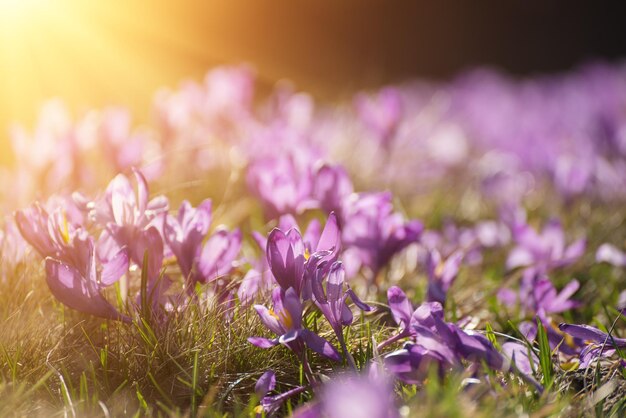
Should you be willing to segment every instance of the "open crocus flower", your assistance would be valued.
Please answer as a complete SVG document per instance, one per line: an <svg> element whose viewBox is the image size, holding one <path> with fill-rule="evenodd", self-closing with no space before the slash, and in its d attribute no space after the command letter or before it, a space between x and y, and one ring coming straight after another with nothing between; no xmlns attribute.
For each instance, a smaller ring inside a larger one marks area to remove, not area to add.
<svg viewBox="0 0 626 418"><path fill-rule="evenodd" d="M42 258L51 257L75 266L86 266L87 250L83 243L88 237L87 231L69 221L65 211L60 206L50 215L40 204L36 203L30 207L15 213L16 224L25 241L33 247ZM115 255L121 251L127 252L125 248L120 248Z"/></svg>
<svg viewBox="0 0 626 418"><path fill-rule="evenodd" d="M626 339L622 338L618 338L608 334L594 327L587 325L580 325L561 323L559 327L561 331L585 342L586 346L580 353L580 368L586 368L595 361L603 357L609 357L615 353L617 349L626 349Z"/></svg>
<svg viewBox="0 0 626 418"><path fill-rule="evenodd" d="M441 304L437 302L427 302L414 309L410 301L403 290L396 286L391 286L387 292L388 304L394 320L399 327L399 332L377 346L379 351L386 346L409 336L415 335L415 329L412 325L417 325L424 322L430 326L434 325L429 318L436 316L443 318L443 309Z"/></svg>
<svg viewBox="0 0 626 418"><path fill-rule="evenodd" d="M507 269L514 269L520 267L532 267L540 271L545 272L551 269L570 265L583 255L586 245L586 241L582 238L577 240L568 246L565 243L565 236L561 224L557 221L552 221L539 233L531 227L524 223L520 225L514 226L513 237L517 245L510 252L506 262Z"/></svg>
<svg viewBox="0 0 626 418"><path fill-rule="evenodd" d="M143 254L136 246L136 242L143 231L153 224L158 227L162 225L155 219L166 214L169 204L167 198L159 196L149 200L149 191L147 182L143 175L137 170L133 170L137 185L137 189L133 190L129 179L120 173L110 183L102 200L94 205L91 216L95 218L100 224L105 225L105 229L99 239L98 248L100 258L104 260L108 259L122 247L128 247L132 261L141 266Z"/></svg>
<svg viewBox="0 0 626 418"><path fill-rule="evenodd" d="M316 206L311 198L313 184L312 169L312 157L305 155L297 156L293 154L279 157L274 156L260 159L252 163L248 169L247 180L250 191L260 199L263 204L268 218L273 218L288 213L297 214L309 207Z"/></svg>
<svg viewBox="0 0 626 418"><path fill-rule="evenodd" d="M46 281L53 295L61 302L67 306L76 310L103 318L121 320L127 322L131 321L128 317L118 312L102 295L102 289L115 283L127 271L129 261L127 252L122 250L115 255L105 264L101 266L98 262L96 257L93 238L85 236L75 238L84 250L84 257L75 260L76 264L71 263L50 257L46 257Z"/></svg>
<svg viewBox="0 0 626 418"><path fill-rule="evenodd" d="M353 185L345 169L339 165L322 164L316 171L314 175L313 194L314 198L318 201L321 208L326 212L334 212L341 213L342 206L344 199L350 195L353 191Z"/></svg>
<svg viewBox="0 0 626 418"><path fill-rule="evenodd" d="M460 265L464 255L461 251L457 251L450 256L443 262L440 254L437 250L431 250L427 258L426 265L428 276L428 287L426 300L429 302L438 302L445 306L446 299L448 290L456 278L459 271Z"/></svg>
<svg viewBox="0 0 626 418"><path fill-rule="evenodd" d="M293 287L297 295L302 295L305 300L309 300L311 293L311 275L315 273L315 269L319 263L324 261L331 263L336 260L340 245L340 236L335 215L331 213L324 228L317 241L305 243L300 233L296 228L292 228L285 232L278 228L274 228L270 233L267 240L266 256L272 274L283 291Z"/></svg>
<svg viewBox="0 0 626 418"><path fill-rule="evenodd" d="M264 325L278 337L271 339L259 337L248 337L249 342L261 348L269 348L281 344L286 346L299 355L303 355L305 345L315 352L338 362L341 357L335 348L326 340L313 332L302 327L302 304L295 290L291 287L284 293L281 288L275 288L272 295L273 309L269 309L261 305L255 305L254 307Z"/></svg>
<svg viewBox="0 0 626 418"><path fill-rule="evenodd" d="M186 200L181 204L177 217L165 216L163 226L163 233L165 241L177 259L181 272L187 283L187 291L193 291L195 283L206 283L217 279L229 273L233 267L233 262L240 252L242 236L239 230L232 232L220 228L202 245L203 241L207 234L211 223L211 201L207 199L194 209Z"/></svg>
<svg viewBox="0 0 626 418"><path fill-rule="evenodd" d="M352 195L345 203L343 210L342 235L342 241L346 247L344 258L349 257L350 271L355 270L355 264L368 267L373 273L374 277L390 260L397 253L418 240L423 229L421 222L414 220L406 222L400 213L393 212L392 197L390 193L363 193Z"/></svg>
<svg viewBox="0 0 626 418"><path fill-rule="evenodd" d="M385 359L385 364L388 370L407 383L420 383L425 378L431 365L436 365L441 373L448 369L460 366L462 359L478 364L485 362L491 369L498 370L503 368L504 360L502 356L485 337L479 334L471 334L461 329L457 325L445 322L443 318L443 310L439 303L434 302L417 309L411 319L411 335L413 341L407 342L403 348L387 355ZM406 321L406 317L402 320Z"/></svg>

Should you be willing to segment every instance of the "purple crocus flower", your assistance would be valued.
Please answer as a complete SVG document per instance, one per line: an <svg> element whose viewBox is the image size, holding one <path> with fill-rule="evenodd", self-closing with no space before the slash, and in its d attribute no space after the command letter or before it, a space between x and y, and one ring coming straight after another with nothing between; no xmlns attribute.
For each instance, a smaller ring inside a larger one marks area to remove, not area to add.
<svg viewBox="0 0 626 418"><path fill-rule="evenodd" d="M415 336L415 330L414 325L425 324L430 327L434 324L431 318L435 316L443 318L443 309L441 304L437 302L427 302L414 309L410 301L403 290L396 286L391 286L387 292L388 304L394 320L399 327L399 332L377 346L379 351L386 346L409 336Z"/></svg>
<svg viewBox="0 0 626 418"><path fill-rule="evenodd" d="M315 303L326 318L339 338L341 338L342 332L342 327L351 324L353 319L353 315L347 304L348 297L362 310L367 312L371 310L370 306L361 301L349 286L344 291L345 273L342 263L338 261L333 263L327 276L325 289L323 285L324 279L324 268L319 267L315 279L312 284L313 298Z"/></svg>
<svg viewBox="0 0 626 418"><path fill-rule="evenodd" d="M314 174L313 190L312 192L314 199L318 201L321 208L327 213L334 212L341 214L343 202L353 191L353 185L346 171L342 166L338 165L323 164L318 168Z"/></svg>
<svg viewBox="0 0 626 418"><path fill-rule="evenodd" d="M37 202L31 206L22 210L16 211L15 216L16 224L21 234L24 238L38 253L43 258L50 256L61 258L69 255L66 249L76 234L76 228L71 224L60 210L52 216Z"/></svg>
<svg viewBox="0 0 626 418"><path fill-rule="evenodd" d="M306 244L297 228L292 228L285 232L278 228L274 228L268 236L266 254L269 266L276 281L284 291L289 288L293 288L297 295L303 295L305 300L310 299L311 285L311 276L315 271L316 266L323 261L331 262L336 260L340 247L340 236L335 215L331 213L323 230L316 242Z"/></svg>
<svg viewBox="0 0 626 418"><path fill-rule="evenodd" d="M407 333L412 337L413 341L406 343L403 348L387 355L385 359L385 364L389 371L405 382L414 384L420 382L424 379L431 364L437 364L441 374L448 369L460 366L462 359L475 363L485 362L488 366L496 370L502 370L504 362L503 357L484 336L464 331L454 324L445 322L443 318L443 311L440 303L434 302L423 305L414 312L410 320L412 330ZM406 305L402 309L402 323L406 323Z"/></svg>
<svg viewBox="0 0 626 418"><path fill-rule="evenodd" d="M552 221L539 233L526 224L518 225L514 227L513 234L514 239L517 244L511 251L507 259L506 265L508 269L514 269L520 267L532 267L544 272L554 268L563 267L572 264L583 255L585 248L585 239L579 239L568 246L565 245L565 238L563 230L558 221Z"/></svg>
<svg viewBox="0 0 626 418"><path fill-rule="evenodd" d="M81 234L76 237L76 244L84 249L83 257L75 259L76 265L50 257L46 257L46 281L53 295L61 302L67 306L76 310L103 318L121 320L125 322L130 322L130 318L118 312L102 295L102 290L116 282L128 269L129 260L127 251L121 250L101 267L97 261L93 238Z"/></svg>
<svg viewBox="0 0 626 418"><path fill-rule="evenodd" d="M323 284L323 280L326 275L324 266L319 266L312 282L312 286L313 300L329 323L336 335L346 357L350 365L356 370L356 365L346 346L343 334L343 326L348 326L352 324L353 318L352 312L346 302L349 297L360 309L367 312L372 309L360 300L349 286L344 291L345 273L342 265L339 261L332 264L327 277L325 290Z"/></svg>
<svg viewBox="0 0 626 418"><path fill-rule="evenodd" d="M528 269L523 273L518 294L510 289L502 289L497 295L503 304L512 305L519 301L524 309L533 315L538 314L543 315L553 313L560 313L578 307L579 303L569 298L577 291L580 285L577 280L572 280L558 293L554 285L546 275L540 273L533 269Z"/></svg>
<svg viewBox="0 0 626 418"><path fill-rule="evenodd" d="M363 265L369 268L375 277L380 270L387 264L392 257L412 243L417 242L423 229L422 223L416 220L406 222L399 213L393 212L392 197L391 193L369 193L353 194L345 203L343 213L342 241L346 247L344 258L349 258L350 271L356 270L355 266Z"/></svg>
<svg viewBox="0 0 626 418"><path fill-rule="evenodd" d="M375 96L358 95L355 101L355 106L361 120L364 124L377 138L383 146L388 147L390 142L394 135L401 120L403 111L402 101L399 92L392 88L387 88L382 90Z"/></svg>
<svg viewBox="0 0 626 418"><path fill-rule="evenodd" d="M605 262L617 267L626 267L626 253L615 246L608 243L604 243L597 249L596 254L596 262Z"/></svg>
<svg viewBox="0 0 626 418"><path fill-rule="evenodd" d="M400 414L396 405L392 382L385 379L372 379L368 376L354 375L345 375L333 378L322 387L318 400L298 408L293 415L294 418L342 418L346 417L357 418L399 418Z"/></svg>
<svg viewBox="0 0 626 418"><path fill-rule="evenodd" d="M463 258L463 253L460 251L455 252L444 261L442 261L440 253L436 250L430 251L426 262L426 266L428 275L428 288L426 301L431 302L439 302L444 306L448 290L456 278Z"/></svg>
<svg viewBox="0 0 626 418"><path fill-rule="evenodd" d="M316 206L311 197L313 182L311 161L302 156L297 156L290 154L286 156L275 156L259 159L250 165L247 175L248 186L251 192L260 199L264 206L267 217L272 218L288 213L297 214L310 207Z"/></svg>
<svg viewBox="0 0 626 418"><path fill-rule="evenodd" d="M120 173L111 181L102 200L96 203L92 215L101 224L106 226L99 239L98 248L100 258L104 260L108 259L122 247L128 247L132 261L140 265L143 258L143 254L136 244L143 231L152 225L159 227L163 224L156 219L165 215L169 204L167 199L163 196L158 196L150 200L147 181L138 169L133 171L138 188L134 191L128 178Z"/></svg>
<svg viewBox="0 0 626 418"><path fill-rule="evenodd" d="M264 412L268 416L273 416L284 402L291 397L301 393L307 389L303 386L298 386L284 393L276 395L267 395L274 390L276 385L276 378L275 374L272 370L268 370L259 378L255 386L255 393L260 401L260 405L255 410L257 417L261 417Z"/></svg>
<svg viewBox="0 0 626 418"><path fill-rule="evenodd" d="M587 368L594 361L602 357L608 357L615 353L617 349L626 349L626 339L622 338L617 338L589 325L579 325L562 323L558 326L561 331L581 340L585 341L586 347L580 352L580 368Z"/></svg>
<svg viewBox="0 0 626 418"><path fill-rule="evenodd" d="M264 325L278 337L271 339L256 337L250 337L247 341L261 348L269 348L281 344L285 345L297 354L302 355L305 345L317 353L336 361L339 361L341 357L337 351L328 341L302 326L302 304L295 290L291 287L284 292L281 288L275 288L272 294L273 309L269 309L261 305L255 305L254 307Z"/></svg>

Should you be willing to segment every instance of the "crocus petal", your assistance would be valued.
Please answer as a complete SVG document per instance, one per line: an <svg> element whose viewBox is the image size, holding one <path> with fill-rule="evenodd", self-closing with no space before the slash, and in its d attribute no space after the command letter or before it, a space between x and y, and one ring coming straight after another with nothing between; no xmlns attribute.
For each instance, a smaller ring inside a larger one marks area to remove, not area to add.
<svg viewBox="0 0 626 418"><path fill-rule="evenodd" d="M277 316L264 306L260 305L255 305L254 308L259 316L263 324L272 332L277 335L281 335L284 331L283 325L281 325Z"/></svg>
<svg viewBox="0 0 626 418"><path fill-rule="evenodd" d="M249 305L256 297L258 293L263 279L262 275L257 271L251 268L246 274L242 280L237 293L239 299L243 305Z"/></svg>
<svg viewBox="0 0 626 418"><path fill-rule="evenodd" d="M507 342L502 345L502 353L511 360L519 371L529 376L532 376L533 367L528 356L529 348L522 344L513 342ZM536 369L539 362L537 357L531 350L530 352L532 356L532 361Z"/></svg>
<svg viewBox="0 0 626 418"><path fill-rule="evenodd" d="M610 244L606 243L600 246L597 250L596 255L596 262L606 262L613 265L617 267L622 267L626 266L626 253L620 250L616 247Z"/></svg>
<svg viewBox="0 0 626 418"><path fill-rule="evenodd" d="M568 262L572 262L579 258L583 255L586 248L586 240L583 238L577 240L566 248L564 255L564 261Z"/></svg>
<svg viewBox="0 0 626 418"><path fill-rule="evenodd" d="M114 257L103 264L103 268L100 277L100 282L102 286L109 286L116 282L122 275L126 273L129 267L129 263L130 261L128 251L124 248L117 253Z"/></svg>
<svg viewBox="0 0 626 418"><path fill-rule="evenodd" d="M341 305L341 323L346 326L352 324L353 318L353 314L349 307L344 303L342 304Z"/></svg>
<svg viewBox="0 0 626 418"><path fill-rule="evenodd" d="M260 348L264 348L265 349L273 347L279 344L278 339L271 340L266 338L258 337L248 337L247 341L256 346Z"/></svg>
<svg viewBox="0 0 626 418"><path fill-rule="evenodd" d="M52 293L60 302L73 309L99 317L110 319L122 320L130 323L130 319L122 315L111 305L106 300L95 288L95 283L91 285L83 278L77 270L70 266L52 258L46 258L46 281Z"/></svg>
<svg viewBox="0 0 626 418"><path fill-rule="evenodd" d="M349 286L346 292L354 304L360 309L366 312L370 312L372 308L361 300Z"/></svg>
<svg viewBox="0 0 626 418"><path fill-rule="evenodd" d="M388 303L391 311L396 323L404 329L409 325L413 309L412 308L411 303L404 292L398 286L393 286L387 290Z"/></svg>
<svg viewBox="0 0 626 418"><path fill-rule="evenodd" d="M334 213L330 213L323 231L322 232L316 247L316 251L328 250L332 250L335 255L340 251L340 233L337 222L337 218Z"/></svg>
<svg viewBox="0 0 626 418"><path fill-rule="evenodd" d="M612 339L608 334L588 325L579 325L562 323L558 326L560 330L574 337L579 338L585 341L589 341L602 344L606 341L608 345L613 345L613 340L618 347L626 347L626 339L613 337Z"/></svg>
<svg viewBox="0 0 626 418"><path fill-rule="evenodd" d="M148 186L147 182L143 174L137 169L133 168L133 172L135 176L137 183L137 195L138 199L137 204L139 210L142 214L146 210L148 202L149 195Z"/></svg>
<svg viewBox="0 0 626 418"><path fill-rule="evenodd" d="M315 352L328 358L336 361L340 361L341 357L338 351L325 339L319 336L313 332L308 330L302 330L302 336L308 347Z"/></svg>
<svg viewBox="0 0 626 418"><path fill-rule="evenodd" d="M284 315L288 315L291 323L291 328L295 329L299 329L301 327L302 315L302 304L296 292L293 288L289 288L285 293L283 301L283 306L286 312L281 313Z"/></svg>
<svg viewBox="0 0 626 418"><path fill-rule="evenodd" d="M506 267L508 270L512 270L516 268L530 265L533 263L534 259L533 255L525 248L521 247L516 247L511 250L506 262Z"/></svg>
<svg viewBox="0 0 626 418"><path fill-rule="evenodd" d="M274 389L276 384L276 378L275 374L272 370L268 370L258 379L255 385L255 392L258 398L261 399L268 393Z"/></svg>
<svg viewBox="0 0 626 418"><path fill-rule="evenodd" d="M298 329L294 329L296 330L291 330L284 334L280 336L278 340L280 344L284 345L289 346L289 343L296 341L301 335L303 331L304 330Z"/></svg>
<svg viewBox="0 0 626 418"><path fill-rule="evenodd" d="M233 267L232 263L236 258L241 247L241 232L237 230L230 233L225 230L217 230L207 241L203 247L198 263L198 267L202 275L204 281L212 281L229 273Z"/></svg>
<svg viewBox="0 0 626 418"><path fill-rule="evenodd" d="M56 250L54 245L47 232L48 215L46 211L37 204L29 208L16 212L15 215L16 224L21 234L28 243L33 246L38 253L43 257L51 256L55 255Z"/></svg>
<svg viewBox="0 0 626 418"><path fill-rule="evenodd" d="M343 284L345 279L345 272L341 262L335 262L331 267L330 272L328 276L326 287L326 297L330 303L334 303L339 300L342 295Z"/></svg>

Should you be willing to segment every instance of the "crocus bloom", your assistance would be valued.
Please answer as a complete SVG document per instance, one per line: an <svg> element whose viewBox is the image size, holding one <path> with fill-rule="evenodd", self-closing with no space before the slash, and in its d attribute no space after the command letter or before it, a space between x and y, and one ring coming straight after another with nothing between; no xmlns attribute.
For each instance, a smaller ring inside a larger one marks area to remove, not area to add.
<svg viewBox="0 0 626 418"><path fill-rule="evenodd" d="M596 256L596 262L605 262L617 267L626 267L626 253L620 250L613 245L608 243L604 243L597 249Z"/></svg>
<svg viewBox="0 0 626 418"><path fill-rule="evenodd" d="M515 227L513 234L514 239L517 244L510 252L506 264L508 269L531 266L534 268L544 272L554 268L562 267L572 264L584 253L585 247L585 239L579 239L568 246L565 245L565 238L563 230L559 222L551 221L540 234L528 225L524 224Z"/></svg>
<svg viewBox="0 0 626 418"><path fill-rule="evenodd" d="M339 165L322 164L314 173L313 189L312 193L314 197L319 203L320 207L327 213L334 212L341 213L343 202L353 191L353 185L345 169Z"/></svg>
<svg viewBox="0 0 626 418"><path fill-rule="evenodd" d="M564 323L559 325L560 330L574 337L585 341L586 346L580 354L580 368L587 368L594 361L602 357L608 357L615 353L616 349L626 349L626 339L622 338L617 338L589 325L582 325L566 324Z"/></svg>
<svg viewBox="0 0 626 418"><path fill-rule="evenodd" d="M357 418L398 418L399 415L391 382L383 379L372 379L367 376L346 375L334 377L322 387L319 399L301 407L295 411L293 418L342 418L346 417Z"/></svg>
<svg viewBox="0 0 626 418"><path fill-rule="evenodd" d="M342 233L342 241L346 247L344 258L349 257L351 263L367 266L376 275L389 261L394 255L418 240L423 229L421 222L414 220L406 222L400 213L393 212L392 197L390 193L363 193L350 196L345 203L343 212ZM351 271L355 268L351 267Z"/></svg>
<svg viewBox="0 0 626 418"><path fill-rule="evenodd" d="M311 162L303 156L296 156L292 154L285 156L276 156L259 159L251 164L248 169L247 180L250 191L260 199L264 206L268 218L273 218L288 213L297 214L309 207L316 206L311 198L313 182Z"/></svg>
<svg viewBox="0 0 626 418"><path fill-rule="evenodd" d="M303 295L305 300L310 298L311 286L311 280L309 276L315 272L315 266L323 261L332 262L336 259L340 246L340 236L335 215L331 213L317 243L310 243L306 245L299 231L294 227L285 232L278 228L274 228L268 236L266 254L269 266L274 277L279 285L284 291L289 288L293 288L298 295Z"/></svg>
<svg viewBox="0 0 626 418"><path fill-rule="evenodd" d="M271 339L256 337L247 338L249 342L261 348L269 348L279 344L283 344L299 355L303 353L305 345L317 353L334 360L339 361L341 357L335 348L326 340L313 332L302 327L302 304L295 290L290 288L283 292L281 288L275 288L272 295L273 309L269 309L261 305L255 305L254 307L264 325L278 337Z"/></svg>
<svg viewBox="0 0 626 418"><path fill-rule="evenodd" d="M102 295L102 289L116 282L127 271L129 261L127 252L122 250L115 255L101 268L98 264L92 237L76 237L87 253L78 266L50 257L46 258L46 281L53 295L65 305L79 311L104 318L122 320L129 323L129 318L117 311Z"/></svg>
<svg viewBox="0 0 626 418"><path fill-rule="evenodd" d="M440 254L436 249L429 252L426 265L428 276L428 288L426 301L431 302L439 302L444 306L448 290L456 278L463 258L463 253L459 251L454 253L443 262Z"/></svg>
<svg viewBox="0 0 626 418"><path fill-rule="evenodd" d="M156 221L156 217L165 215L169 204L165 196L158 196L149 201L149 193L147 181L138 169L133 171L138 188L134 191L128 178L121 173L113 179L108 186L104 198L96 204L92 214L98 222L106 227L99 239L98 248L100 258L106 260L122 247L126 247L130 250L131 260L140 265L143 258L143 253L136 245L138 238L145 229L152 225L159 227L163 224Z"/></svg>
<svg viewBox="0 0 626 418"><path fill-rule="evenodd" d="M407 383L419 383L425 378L431 365L437 365L441 374L447 369L460 366L461 358L476 363L485 362L488 366L496 370L501 370L504 363L503 358L485 337L479 334L471 334L461 329L454 324L445 322L443 318L443 312L440 304L434 302L415 312L412 317L411 332L413 342L407 342L403 348L387 355L385 359L385 364L388 370Z"/></svg>
<svg viewBox="0 0 626 418"><path fill-rule="evenodd" d="M353 315L346 302L349 297L361 310L370 311L371 309L367 304L363 303L349 286L344 291L345 273L341 262L335 262L331 267L327 277L325 289L323 285L324 277L323 268L318 268L317 274L313 282L312 287L313 298L315 303L326 318L339 338L341 338L342 332L342 327L351 324L353 319Z"/></svg>
<svg viewBox="0 0 626 418"><path fill-rule="evenodd" d="M382 90L375 96L358 95L355 100L355 104L359 117L364 124L380 141L384 146L388 147L390 142L393 137L402 118L403 108L401 98L399 92L392 88L387 88Z"/></svg>
<svg viewBox="0 0 626 418"><path fill-rule="evenodd" d="M298 386L284 393L276 395L267 395L274 390L276 385L276 378L275 374L272 370L268 370L259 378L255 386L255 392L261 404L254 410L259 418L264 411L267 416L273 416L287 399L303 392L307 388L303 386Z"/></svg>
<svg viewBox="0 0 626 418"><path fill-rule="evenodd" d="M391 286L387 292L388 304L394 320L399 327L399 332L385 341L378 345L378 351L390 344L400 340L406 337L415 335L415 329L413 326L424 322L428 327L433 325L431 318L435 316L443 318L443 309L441 304L437 302L427 302L414 309L410 301L403 290L396 286Z"/></svg>

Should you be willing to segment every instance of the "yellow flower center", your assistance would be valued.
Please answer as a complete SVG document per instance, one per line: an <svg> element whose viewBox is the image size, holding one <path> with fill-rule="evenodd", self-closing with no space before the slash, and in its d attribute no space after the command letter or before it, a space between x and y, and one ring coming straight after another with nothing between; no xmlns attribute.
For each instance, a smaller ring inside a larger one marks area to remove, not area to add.
<svg viewBox="0 0 626 418"><path fill-rule="evenodd" d="M66 244L68 244L70 240L69 233L69 228L67 218L65 212L63 212L62 215L62 222L63 220L61 234L63 239Z"/></svg>

